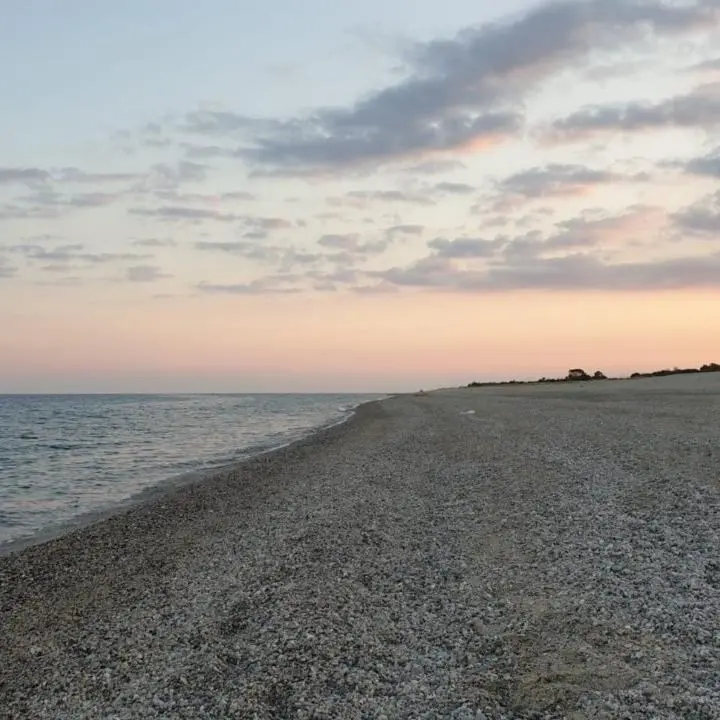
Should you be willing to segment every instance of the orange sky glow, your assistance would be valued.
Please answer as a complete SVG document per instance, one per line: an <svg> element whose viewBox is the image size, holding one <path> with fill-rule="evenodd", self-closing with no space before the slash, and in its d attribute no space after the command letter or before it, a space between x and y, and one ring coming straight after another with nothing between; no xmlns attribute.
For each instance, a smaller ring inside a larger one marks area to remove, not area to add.
<svg viewBox="0 0 720 720"><path fill-rule="evenodd" d="M395 392L489 380L564 375L571 366L613 375L720 361L720 154L719 9L709 0L670 5L660 0L511 1L506 16L493 2L403 5L353 6L277 43L270 17L241 43L210 15L183 27L202 36L206 59L154 46L130 58L126 49L145 42L133 21L107 30L107 57L94 54L76 36L72 51L38 53L36 69L5 77L16 112L0 116L0 392ZM388 34L341 50L334 39L387 10ZM95 65L114 76L113 93L97 87ZM175 24L189 21L179 9Z"/></svg>

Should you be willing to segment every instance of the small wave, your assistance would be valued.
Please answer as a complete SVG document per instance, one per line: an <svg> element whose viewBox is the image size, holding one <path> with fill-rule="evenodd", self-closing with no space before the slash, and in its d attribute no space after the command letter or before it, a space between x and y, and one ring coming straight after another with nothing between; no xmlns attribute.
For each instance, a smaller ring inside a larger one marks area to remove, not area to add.
<svg viewBox="0 0 720 720"><path fill-rule="evenodd" d="M340 412L349 412L357 408L360 404L361 403L352 403L350 404L342 405L337 408Z"/></svg>
<svg viewBox="0 0 720 720"><path fill-rule="evenodd" d="M312 396L294 395L185 396L63 397L49 396L31 404L22 399L0 409L0 435L14 440L0 449L0 506L6 514L12 507L22 524L52 528L86 511L110 510L143 490L161 486L169 478L217 469L291 444L328 427L348 421L359 404L371 398L363 395ZM0 521L0 543L21 536L20 526L4 529Z"/></svg>

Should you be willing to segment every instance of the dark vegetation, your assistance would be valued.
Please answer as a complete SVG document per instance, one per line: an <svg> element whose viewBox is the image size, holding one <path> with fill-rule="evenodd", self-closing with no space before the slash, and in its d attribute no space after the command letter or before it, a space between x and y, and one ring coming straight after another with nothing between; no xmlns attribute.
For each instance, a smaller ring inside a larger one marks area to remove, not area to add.
<svg viewBox="0 0 720 720"><path fill-rule="evenodd" d="M567 376L560 378L549 378L543 377L538 380L530 381L520 381L516 380L493 382L471 382L467 387L478 387L548 383L581 382L612 379L616 380L622 378L608 378L601 370L595 371L592 375L580 368L569 369ZM720 364L714 362L703 365L699 368L690 368L684 369L676 368L659 370L645 373L635 372L630 375L630 379L649 377L663 377L672 375L705 373L710 372L720 372Z"/></svg>
<svg viewBox="0 0 720 720"><path fill-rule="evenodd" d="M630 378L651 377L662 377L671 375L704 373L709 372L720 372L720 364L716 363L710 363L697 368L689 368L681 369L679 368L659 370L647 373L643 373L635 372L631 374Z"/></svg>

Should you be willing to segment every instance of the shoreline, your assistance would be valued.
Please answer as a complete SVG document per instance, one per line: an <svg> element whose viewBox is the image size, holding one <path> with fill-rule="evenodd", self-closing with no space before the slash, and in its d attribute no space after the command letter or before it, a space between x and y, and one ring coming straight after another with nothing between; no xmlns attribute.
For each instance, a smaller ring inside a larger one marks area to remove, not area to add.
<svg viewBox="0 0 720 720"><path fill-rule="evenodd" d="M720 409L720 378L677 379L628 387L615 384L556 388L449 389L364 403L350 420L204 481L179 488L124 513L0 559L0 702L8 717L83 720L177 717L240 718L385 717L514 718L650 717L667 720L720 713L719 650L712 641L720 614L720 577L715 548L720 527L719 443L714 422Z"/></svg>
<svg viewBox="0 0 720 720"><path fill-rule="evenodd" d="M0 543L0 558L15 554L28 548L60 538L67 534L104 521L142 505L161 499L163 495L176 489L210 480L219 475L233 472L238 466L257 458L270 454L311 438L316 434L347 423L354 418L359 407L372 402L377 402L381 400L368 400L342 411L347 414L340 418L309 429L301 436L256 452L251 452L247 457L208 468L190 471L168 476L158 482L106 507L81 513L65 521L41 529L31 534L6 541Z"/></svg>

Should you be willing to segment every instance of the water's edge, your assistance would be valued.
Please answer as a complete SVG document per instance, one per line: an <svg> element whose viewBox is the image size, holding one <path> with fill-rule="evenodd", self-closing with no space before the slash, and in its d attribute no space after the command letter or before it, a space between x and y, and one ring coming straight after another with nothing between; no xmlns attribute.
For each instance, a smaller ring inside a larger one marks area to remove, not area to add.
<svg viewBox="0 0 720 720"><path fill-rule="evenodd" d="M394 395L390 395L361 403L349 409L344 417L323 424L310 429L300 437L249 454L244 458L228 463L170 476L106 508L82 513L67 521L53 525L26 536L0 543L0 557L11 555L30 547L37 546L103 521L137 507L160 499L171 491L206 481L212 478L230 473L247 464L265 456L269 456L285 449L311 442L319 436L337 427L351 423L357 416L359 409L386 400Z"/></svg>

